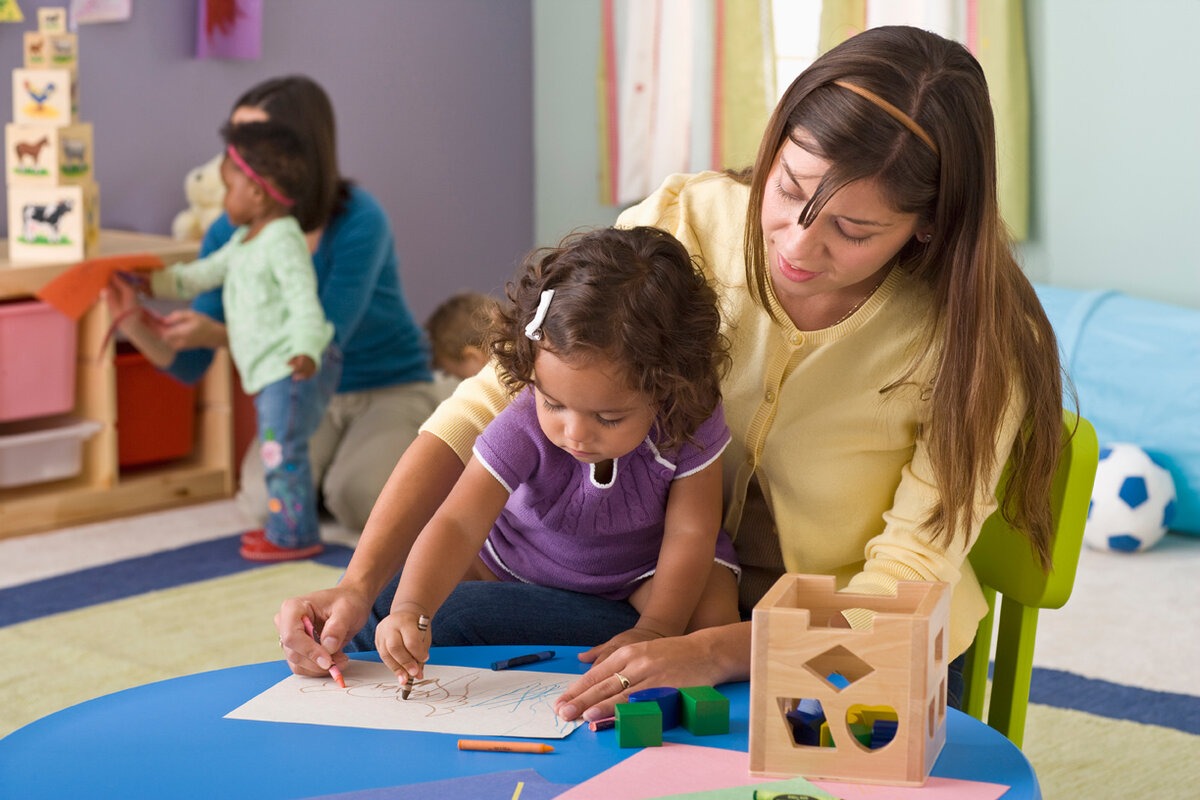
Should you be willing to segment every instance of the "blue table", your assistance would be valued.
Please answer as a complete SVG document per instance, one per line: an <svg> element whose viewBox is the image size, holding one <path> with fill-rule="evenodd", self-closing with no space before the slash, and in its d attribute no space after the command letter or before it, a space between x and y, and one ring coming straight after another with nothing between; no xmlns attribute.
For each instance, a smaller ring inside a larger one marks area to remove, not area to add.
<svg viewBox="0 0 1200 800"><path fill-rule="evenodd" d="M108 695L63 710L21 728L0 741L0 798L127 798L147 796L179 798L297 798L507 770L534 769L551 783L580 783L636 752L617 747L615 731L593 733L585 726L553 744L556 752L546 755L504 754L457 751L455 735L223 719L225 714L290 674L285 663L281 661L231 668L172 679ZM1041 799L1036 777L1024 755L1002 735L969 716L950 710L947 719L947 742L932 774L1011 785L1004 800ZM730 734L697 737L680 728L665 732L664 740L745 751L747 745L749 683L720 685L719 689L731 699ZM491 661L541 649L526 647L435 648L435 662L463 666L487 666ZM574 656L580 650L560 647L556 658L524 669L572 673L585 671Z"/></svg>

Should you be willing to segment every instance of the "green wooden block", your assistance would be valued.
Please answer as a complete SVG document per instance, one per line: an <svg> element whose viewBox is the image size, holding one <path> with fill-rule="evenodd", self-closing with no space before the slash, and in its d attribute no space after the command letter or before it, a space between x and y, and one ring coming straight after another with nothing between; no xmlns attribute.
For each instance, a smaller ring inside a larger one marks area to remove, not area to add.
<svg viewBox="0 0 1200 800"><path fill-rule="evenodd" d="M704 735L725 734L729 732L729 699L710 686L680 688L682 703L682 725L694 735Z"/></svg>
<svg viewBox="0 0 1200 800"><path fill-rule="evenodd" d="M657 746L662 746L662 712L657 703L648 702L620 703L615 705L616 725L619 746L623 748Z"/></svg>

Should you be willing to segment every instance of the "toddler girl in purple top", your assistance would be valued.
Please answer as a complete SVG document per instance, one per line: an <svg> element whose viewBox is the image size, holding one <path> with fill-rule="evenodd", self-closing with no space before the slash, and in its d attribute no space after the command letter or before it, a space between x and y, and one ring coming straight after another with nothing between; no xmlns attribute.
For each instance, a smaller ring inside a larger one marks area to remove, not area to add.
<svg viewBox="0 0 1200 800"><path fill-rule="evenodd" d="M376 648L403 684L422 676L430 641L421 617L432 618L459 580L518 581L626 600L641 614L635 627L617 635L597 650L597 662L621 645L739 621L736 581L738 569L731 541L720 528L722 493L720 455L730 440L720 403L720 378L728 356L714 293L684 247L668 233L645 227L601 230L570 238L558 248L535 252L507 289L508 303L494 313L487 346L515 400L478 438L472 458L449 496L419 536L405 564L389 616L376 628Z"/></svg>

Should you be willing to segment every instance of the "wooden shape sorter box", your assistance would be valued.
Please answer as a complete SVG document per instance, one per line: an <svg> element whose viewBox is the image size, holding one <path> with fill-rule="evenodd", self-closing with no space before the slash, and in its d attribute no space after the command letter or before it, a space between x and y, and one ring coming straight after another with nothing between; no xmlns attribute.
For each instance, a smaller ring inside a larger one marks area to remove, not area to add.
<svg viewBox="0 0 1200 800"><path fill-rule="evenodd" d="M91 181L77 185L42 187L10 187L8 191L9 258L15 263L50 263L82 260L95 255L99 232L99 201L97 185Z"/></svg>
<svg viewBox="0 0 1200 800"><path fill-rule="evenodd" d="M17 68L12 71L13 122L20 124L59 126L71 124L77 121L76 115L78 106L76 75L72 69L31 69Z"/></svg>
<svg viewBox="0 0 1200 800"><path fill-rule="evenodd" d="M93 158L93 132L90 122L63 126L21 125L10 123L5 127L5 180L9 187L24 186L52 186L83 183L94 179Z"/></svg>
<svg viewBox="0 0 1200 800"><path fill-rule="evenodd" d="M753 617L749 735L750 773L761 776L796 775L814 778L914 786L924 784L946 738L946 682L950 587L944 582L900 581L896 595L871 595L836 591L833 576L787 574L754 606ZM874 749L858 740L849 726L858 709L886 706L896 711L896 733L889 743ZM799 743L787 715L805 698L820 701L833 741L832 748ZM843 610L868 609L875 612L870 630L855 630L839 625Z"/></svg>

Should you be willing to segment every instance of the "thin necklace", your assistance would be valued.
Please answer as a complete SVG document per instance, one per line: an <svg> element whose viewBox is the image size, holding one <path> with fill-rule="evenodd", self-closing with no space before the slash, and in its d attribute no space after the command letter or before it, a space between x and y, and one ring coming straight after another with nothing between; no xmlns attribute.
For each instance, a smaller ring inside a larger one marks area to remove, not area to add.
<svg viewBox="0 0 1200 800"><path fill-rule="evenodd" d="M880 280L873 286L871 290L862 297L853 307L834 323L829 327L833 327L840 324L846 320L856 312L878 289L886 279L887 275L890 271L889 269Z"/></svg>

